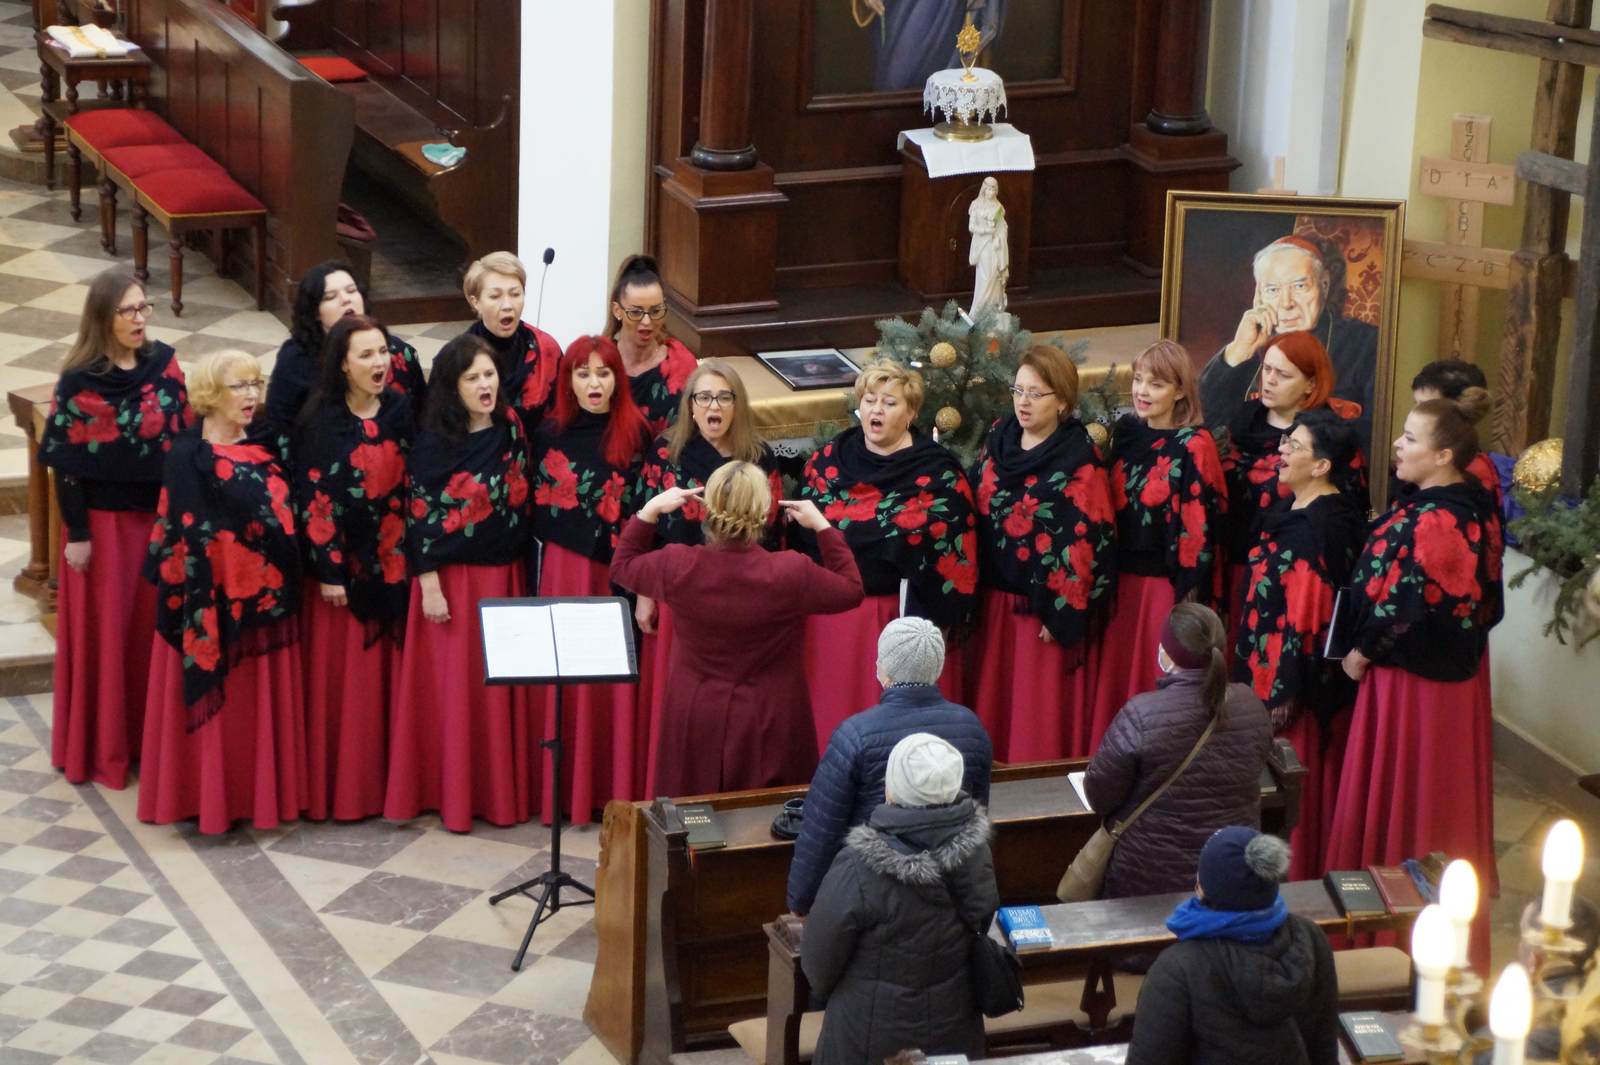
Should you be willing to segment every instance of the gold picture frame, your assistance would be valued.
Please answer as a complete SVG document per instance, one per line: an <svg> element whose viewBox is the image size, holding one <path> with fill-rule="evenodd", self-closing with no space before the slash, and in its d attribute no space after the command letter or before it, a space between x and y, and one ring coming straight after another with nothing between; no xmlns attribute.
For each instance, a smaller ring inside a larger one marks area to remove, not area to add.
<svg viewBox="0 0 1600 1065"><path fill-rule="evenodd" d="M1195 360L1207 425L1224 427L1249 397L1256 371L1263 348L1242 361L1224 356L1246 311L1265 304L1254 263L1258 251L1286 240L1304 247L1321 265L1321 284L1300 285L1303 297L1289 296L1286 285L1270 285L1294 328L1309 328L1323 341L1341 378L1334 394L1361 404L1373 506L1381 508L1387 499L1401 257L1405 201L1395 200L1185 191L1167 192L1159 332L1183 345ZM1309 278L1317 268L1303 258Z"/></svg>

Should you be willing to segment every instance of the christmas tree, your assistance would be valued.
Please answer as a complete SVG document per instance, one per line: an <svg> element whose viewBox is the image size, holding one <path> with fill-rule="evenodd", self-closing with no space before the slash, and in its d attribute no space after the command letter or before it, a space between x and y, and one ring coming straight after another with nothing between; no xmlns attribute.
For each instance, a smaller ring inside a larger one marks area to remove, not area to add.
<svg viewBox="0 0 1600 1065"><path fill-rule="evenodd" d="M1012 410L1010 390L1022 355L1038 342L1014 314L989 312L969 322L952 299L940 314L927 307L915 324L896 317L879 320L877 355L896 359L917 369L925 381L925 396L916 424L923 432L938 429L938 438L968 466L975 458L993 421ZM1114 413L1113 369L1101 387L1080 393L1078 413L1086 424L1107 424ZM1057 337L1045 342L1059 348L1076 364L1082 365L1087 341L1065 344Z"/></svg>

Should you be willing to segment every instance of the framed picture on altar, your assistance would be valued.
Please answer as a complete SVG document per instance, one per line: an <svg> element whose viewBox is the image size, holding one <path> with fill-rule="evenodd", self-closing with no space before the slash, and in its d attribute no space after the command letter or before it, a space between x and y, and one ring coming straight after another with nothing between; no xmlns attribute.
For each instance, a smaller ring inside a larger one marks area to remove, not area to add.
<svg viewBox="0 0 1600 1065"><path fill-rule="evenodd" d="M1327 350L1335 373L1334 396L1360 407L1354 414L1366 445L1375 505L1386 497L1404 205L1403 201L1176 191L1168 192L1159 335L1182 344L1195 361L1206 424L1221 430L1258 397L1261 363L1273 335L1300 330L1311 331Z"/></svg>
<svg viewBox="0 0 1600 1065"><path fill-rule="evenodd" d="M836 388L853 386L860 370L836 348L822 348L757 353L757 358L793 390Z"/></svg>

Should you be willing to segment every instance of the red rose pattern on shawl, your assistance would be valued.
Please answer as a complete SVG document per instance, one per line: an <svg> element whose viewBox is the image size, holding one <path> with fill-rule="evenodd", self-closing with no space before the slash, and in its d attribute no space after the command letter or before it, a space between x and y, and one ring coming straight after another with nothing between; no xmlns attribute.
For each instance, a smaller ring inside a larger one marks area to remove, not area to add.
<svg viewBox="0 0 1600 1065"><path fill-rule="evenodd" d="M408 478L411 550L421 559L436 558L439 545L457 534L471 539L480 532L486 522L494 525L496 533L518 529L527 518L528 483L523 469L528 457L519 419L512 417L504 437L505 445L485 472L457 469L442 486L429 487L414 477Z"/></svg>
<svg viewBox="0 0 1600 1065"><path fill-rule="evenodd" d="M1362 588L1374 618L1393 621L1415 605L1405 602L1411 596L1419 596L1429 606L1457 614L1462 629L1470 629L1483 589L1476 575L1483 536L1480 521L1463 519L1449 509L1430 503L1401 503L1374 529L1353 573L1352 583Z"/></svg>
<svg viewBox="0 0 1600 1065"><path fill-rule="evenodd" d="M632 381L643 382L642 387L635 389L634 396L649 425L652 438L661 434L670 426L676 415L682 392L690 376L698 365L698 359L681 343L668 339L667 352L662 362Z"/></svg>
<svg viewBox="0 0 1600 1065"><path fill-rule="evenodd" d="M1320 651L1327 638L1336 590L1322 568L1322 561L1299 557L1269 536L1256 544L1249 556L1249 576L1244 603L1245 610L1235 654L1247 666L1253 691L1271 708L1290 702L1316 680L1312 673L1321 666Z"/></svg>
<svg viewBox="0 0 1600 1065"><path fill-rule="evenodd" d="M349 459L351 465L361 473L362 489L369 498L381 499L390 495L401 485L405 473L404 460L397 440L385 440L377 444L363 443L355 448ZM376 423L368 418L364 423L364 430L371 426L370 436L377 431Z"/></svg>
<svg viewBox="0 0 1600 1065"><path fill-rule="evenodd" d="M1200 427L1181 427L1170 436L1157 437L1149 445L1154 461L1132 460L1120 454L1113 460L1110 472L1111 497L1120 520L1132 529L1162 528L1167 547L1169 577L1179 598L1194 590L1200 603L1219 603L1222 593L1221 539L1223 518L1228 508L1228 491L1221 461L1211 434ZM1151 505L1146 499L1159 497L1161 505ZM1153 490L1149 486L1153 481L1161 486Z"/></svg>

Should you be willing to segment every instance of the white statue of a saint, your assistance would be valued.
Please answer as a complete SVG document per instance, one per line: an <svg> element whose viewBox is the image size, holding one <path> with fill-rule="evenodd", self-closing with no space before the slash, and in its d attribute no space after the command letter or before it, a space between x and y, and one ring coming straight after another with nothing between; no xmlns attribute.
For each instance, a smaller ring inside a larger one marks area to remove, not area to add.
<svg viewBox="0 0 1600 1065"><path fill-rule="evenodd" d="M968 209L968 226L972 237L968 262L975 267L976 279L972 306L969 313L974 319L986 312L1005 312L1007 304L1006 291L1009 275L1008 231L1003 204L998 197L998 180L992 176L984 178L978 195Z"/></svg>

